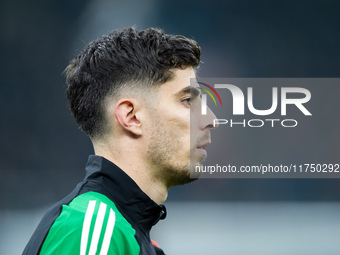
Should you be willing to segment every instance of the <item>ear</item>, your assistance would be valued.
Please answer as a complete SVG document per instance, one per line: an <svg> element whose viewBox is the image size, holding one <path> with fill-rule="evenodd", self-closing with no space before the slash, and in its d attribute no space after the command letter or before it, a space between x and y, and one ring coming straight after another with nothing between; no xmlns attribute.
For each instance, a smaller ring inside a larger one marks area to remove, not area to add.
<svg viewBox="0 0 340 255"><path fill-rule="evenodd" d="M115 116L118 122L122 128L136 136L140 136L142 135L142 131L141 127L142 125L138 117L137 118L138 112L138 102L132 99L122 99L117 102L115 109Z"/></svg>

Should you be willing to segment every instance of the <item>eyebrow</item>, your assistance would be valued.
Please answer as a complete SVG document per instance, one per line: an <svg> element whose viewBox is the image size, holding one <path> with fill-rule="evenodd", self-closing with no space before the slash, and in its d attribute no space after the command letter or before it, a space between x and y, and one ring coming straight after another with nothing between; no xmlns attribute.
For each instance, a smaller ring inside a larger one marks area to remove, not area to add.
<svg viewBox="0 0 340 255"><path fill-rule="evenodd" d="M184 94L191 94L192 97L196 97L200 95L201 93L201 91L195 87L191 86L187 86L177 93L175 93L179 95Z"/></svg>

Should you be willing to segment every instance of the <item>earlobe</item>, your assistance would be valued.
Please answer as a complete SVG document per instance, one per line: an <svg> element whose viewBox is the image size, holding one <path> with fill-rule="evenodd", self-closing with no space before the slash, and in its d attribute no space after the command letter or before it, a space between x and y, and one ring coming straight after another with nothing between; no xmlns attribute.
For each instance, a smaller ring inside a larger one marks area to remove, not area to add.
<svg viewBox="0 0 340 255"><path fill-rule="evenodd" d="M142 134L142 130L141 128L142 124L138 117L137 104L138 103L133 100L129 99L123 99L119 101L118 101L115 108L115 116L118 122L123 129L137 136L141 136Z"/></svg>

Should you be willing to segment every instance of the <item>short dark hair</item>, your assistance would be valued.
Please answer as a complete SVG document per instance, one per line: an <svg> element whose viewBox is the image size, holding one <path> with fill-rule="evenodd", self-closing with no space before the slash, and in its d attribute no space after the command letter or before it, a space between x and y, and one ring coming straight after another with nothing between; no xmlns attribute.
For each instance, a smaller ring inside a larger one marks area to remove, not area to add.
<svg viewBox="0 0 340 255"><path fill-rule="evenodd" d="M162 30L154 28L139 31L134 28L127 28L122 30L116 30L89 43L79 55L71 61L66 69L67 83L67 95L72 113L80 127L86 134L93 138L102 134L105 130L105 114L104 103L107 97L114 94L122 85L132 82L141 86L152 86L162 84L172 79L174 69L179 68L183 69L187 67L197 68L200 62L201 50L196 41L179 35L173 35L165 34Z"/></svg>

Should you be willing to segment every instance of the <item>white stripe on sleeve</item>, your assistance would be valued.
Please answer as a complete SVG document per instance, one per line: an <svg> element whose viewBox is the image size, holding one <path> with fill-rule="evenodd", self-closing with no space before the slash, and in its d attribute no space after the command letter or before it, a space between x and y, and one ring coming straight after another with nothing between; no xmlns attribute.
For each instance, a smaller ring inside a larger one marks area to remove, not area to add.
<svg viewBox="0 0 340 255"><path fill-rule="evenodd" d="M96 202L95 200L91 200L88 205L86 213L84 219L82 231L81 240L80 255L85 255L86 253L87 244L88 240L89 232L93 214L95 207Z"/></svg>
<svg viewBox="0 0 340 255"><path fill-rule="evenodd" d="M110 213L106 229L104 237L103 242L100 253L100 255L107 255L108 252L111 239L111 235L112 236L115 223L115 212L111 209L110 208Z"/></svg>
<svg viewBox="0 0 340 255"><path fill-rule="evenodd" d="M89 255L95 255L96 253L99 239L102 228L103 223L107 205L106 204L101 202L100 205L96 221L95 225L91 242L90 250L89 251Z"/></svg>

